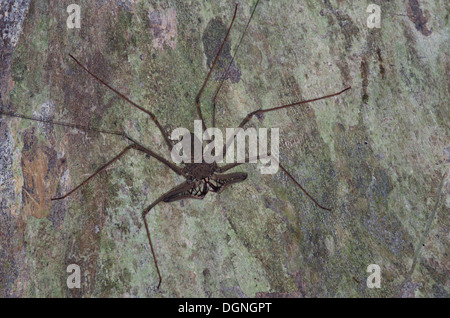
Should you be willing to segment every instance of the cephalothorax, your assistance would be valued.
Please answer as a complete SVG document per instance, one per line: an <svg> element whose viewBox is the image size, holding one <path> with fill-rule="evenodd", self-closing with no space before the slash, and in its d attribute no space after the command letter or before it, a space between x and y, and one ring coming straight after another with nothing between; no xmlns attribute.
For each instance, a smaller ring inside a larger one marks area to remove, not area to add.
<svg viewBox="0 0 450 318"><path fill-rule="evenodd" d="M146 208L142 213L142 215L159 280L158 289L161 284L162 279L151 239L146 217L150 210L160 202L172 202L184 199L203 199L209 191L219 193L231 185L246 180L248 174L240 172L229 173L227 171L240 165L243 163L230 163L219 166L216 162L210 163L203 162L197 163L183 163L181 167L169 161L157 153L134 140L123 132L102 130L71 124L39 119L1 111L1 115L23 118L65 126L97 131L102 133L118 135L122 136L129 144L125 149L77 186L65 194L52 198L52 200L59 200L64 199L84 185L131 150L135 150L158 160L177 174L185 178L184 182L163 194ZM75 63L96 79L100 83L107 87L132 106L146 113L159 129L170 152L174 146L167 133L163 128L155 115L150 111L138 105L94 74L73 56L69 54ZM237 10L236 5L233 17L225 37L200 90L195 99L197 113L202 123L203 133L207 128L201 112L200 99L225 44L235 19ZM277 107L257 110L250 113L240 123L239 128L243 128L254 116L265 113L337 96L350 89L348 87L336 93ZM220 89L229 67L234 58L259 2L257 1L232 57L229 65L225 72L221 82L214 95L213 102L213 107L212 127L215 127L215 99ZM317 202L280 163L279 168L321 209L332 211ZM227 144L223 148L223 156L227 150Z"/></svg>

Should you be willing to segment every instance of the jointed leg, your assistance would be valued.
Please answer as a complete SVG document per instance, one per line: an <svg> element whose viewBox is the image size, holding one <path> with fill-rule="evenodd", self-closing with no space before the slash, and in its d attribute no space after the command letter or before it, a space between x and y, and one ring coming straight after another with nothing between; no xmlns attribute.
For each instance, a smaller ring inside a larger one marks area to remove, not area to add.
<svg viewBox="0 0 450 318"><path fill-rule="evenodd" d="M128 146L120 153L115 157L99 169L80 184L76 187L61 197L51 198L51 200L60 200L65 198L80 188L88 182L94 177L98 174L103 171L109 166L115 162L128 152L131 149L135 149L148 154L161 162L167 166L177 174L182 175L182 171L176 166L171 163L159 155L152 151L133 141L134 143ZM133 139L126 137L131 140Z"/></svg>
<svg viewBox="0 0 450 318"><path fill-rule="evenodd" d="M333 94L320 97L313 99L302 101L295 103L289 104L267 109L262 109L249 113L242 121L238 127L242 129L250 120L254 115L260 114L266 112L274 111L303 104L337 96L352 88L348 87L343 90L339 92ZM279 163L278 163L283 172L287 174L290 179L294 181L299 188L320 208L331 212L331 209L322 206L298 183L292 175L288 173L286 169ZM223 148L223 156L225 157L227 150L233 141L236 136L236 131L226 142ZM239 163L232 163L221 167L217 170L220 174L241 164ZM275 158L271 158L275 160Z"/></svg>
<svg viewBox="0 0 450 318"><path fill-rule="evenodd" d="M235 58L240 46L248 28L253 17L260 0L257 0L257 1L251 13L250 17L242 34L239 40L232 57L226 69L221 78L220 84L217 88L213 97L213 106L212 123L212 127L216 127L215 123L216 105L216 99L219 92L225 80L231 66Z"/></svg>
<svg viewBox="0 0 450 318"><path fill-rule="evenodd" d="M234 22L236 16L238 4L236 4L234 14L232 20L225 37L217 54L208 73L202 86L199 92L196 97L195 101L198 115L202 122L203 131L206 130L206 125L205 125L201 110L200 101L201 96L206 86L214 68L222 51Z"/></svg>
<svg viewBox="0 0 450 318"><path fill-rule="evenodd" d="M126 138L133 142L136 150L143 152L153 157L167 166L173 171L179 175L184 175L181 169L158 154L147 148L146 148L134 140L127 136L126 137Z"/></svg>
<svg viewBox="0 0 450 318"><path fill-rule="evenodd" d="M65 198L77 190L88 182L94 177L98 174L103 171L109 166L119 159L131 149L135 146L134 145L130 145L125 148L122 152L107 163L96 171L95 173L90 176L80 184L76 187L61 197L51 198L51 200L60 200Z"/></svg>
<svg viewBox="0 0 450 318"><path fill-rule="evenodd" d="M195 197L190 194L190 190L194 187L193 183L190 184L185 182L180 184L161 196L150 205L143 211L142 215L146 230L152 254L159 279L158 288L160 287L162 280L158 265L157 260L151 239L150 232L146 219L147 215L154 206L161 202L171 202L181 200L185 198L193 198L200 199L203 197Z"/></svg>
<svg viewBox="0 0 450 318"><path fill-rule="evenodd" d="M302 104L313 102L328 98L334 97L339 95L350 89L351 89L351 87L347 87L341 91L336 93L312 99L302 101L290 104L267 109L262 109L249 113L242 121L239 126L239 128L243 128L250 120L253 116L267 112L275 111L278 110L295 106ZM226 143L223 148L223 156L225 157L228 148L231 144L236 136L236 133L226 141Z"/></svg>
<svg viewBox="0 0 450 318"><path fill-rule="evenodd" d="M241 123L240 122L239 128L243 128L244 125L255 115L261 114L267 112L274 111L299 105L302 104L313 102L328 98L334 97L339 95L350 89L351 89L351 87L347 87L341 91L336 93L312 99L302 101L290 104L267 109L261 109L250 113L245 117Z"/></svg>
<svg viewBox="0 0 450 318"><path fill-rule="evenodd" d="M146 216L152 208L162 201L163 201L167 193L161 196L144 210L142 214L143 220L145 225L146 231L150 246L154 262L157 272L159 280L159 282L157 287L159 290L160 284L161 286L162 278L159 269L157 259L154 250L153 245L151 240L150 231L146 220Z"/></svg>
<svg viewBox="0 0 450 318"><path fill-rule="evenodd" d="M280 163L279 166L284 173L303 191L318 207L324 210L331 211L333 211L329 208L327 208L318 203L295 179Z"/></svg>
<svg viewBox="0 0 450 318"><path fill-rule="evenodd" d="M168 146L170 152L172 149L172 143L167 133L166 133L154 114L151 112L136 104L123 94L118 91L112 87L89 70L74 57L70 54L69 55L78 65L99 82L107 87L115 93L120 97L125 100L133 106L149 115L160 131L164 138L166 143Z"/></svg>
<svg viewBox="0 0 450 318"><path fill-rule="evenodd" d="M331 211L333 211L329 208L327 208L318 203L299 183L276 159L269 155L265 156L260 156L256 157L259 159L263 158L264 159L269 159L276 160L278 164L278 165L281 169L298 187L307 195L309 199L315 203L318 207L324 210ZM223 173L244 163L231 163L225 165L221 167L217 170L219 173ZM250 161L250 159L246 159L246 163Z"/></svg>
<svg viewBox="0 0 450 318"><path fill-rule="evenodd" d="M192 198L201 199L204 197L193 196L190 191L194 186L193 182L192 184L185 182L175 187L160 197L144 210L142 214L155 265L158 273L159 280L158 289L162 281L156 257L151 239L148 225L146 220L146 216L152 208L162 201L165 202L170 202L180 200L186 198ZM127 147L115 157L99 169L79 185L61 197L50 199L53 200L58 200L66 198L68 196L84 185L94 177L111 165L127 153L129 150L134 149L148 154L166 165L179 175L183 175L182 170L151 150L142 146L126 135L124 136L134 143Z"/></svg>
<svg viewBox="0 0 450 318"><path fill-rule="evenodd" d="M74 128L87 132L90 131L107 134L112 135L120 136L124 136L124 133L120 131L109 130L105 129L98 129L93 127L77 124L57 121L28 116L9 112L0 111L0 117L5 116L23 119L39 122L46 124L48 124L65 127Z"/></svg>

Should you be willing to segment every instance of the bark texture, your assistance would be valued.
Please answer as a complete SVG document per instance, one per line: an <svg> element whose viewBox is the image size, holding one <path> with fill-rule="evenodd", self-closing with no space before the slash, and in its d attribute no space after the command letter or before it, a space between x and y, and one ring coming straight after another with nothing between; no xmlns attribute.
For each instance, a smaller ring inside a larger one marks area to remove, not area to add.
<svg viewBox="0 0 450 318"><path fill-rule="evenodd" d="M163 280L160 290L155 289L158 281L140 212L164 192L183 181L160 162L133 151L64 201L50 201L51 197L67 192L126 147L123 138L5 117L0 117L0 296L59 297L200 297L345 297L449 297L449 239L450 182L448 177L450 157L450 112L449 1L395 1L273 1L261 0L217 101L217 124L219 128L236 127L247 113L333 93L352 85L352 89L339 97L263 115L250 121L253 127L280 127L280 161L319 202L334 209L331 213L317 208L281 170L275 175L261 175L256 164L235 169L249 172L249 178L218 195L210 194L203 200L189 200L156 206L148 218ZM171 159L161 134L148 116L130 106L79 68L69 57L69 53L132 100L155 113L168 133L179 126L191 129L196 118L195 99L230 22L236 1L80 0L81 29L67 29L67 8L74 0L1 0L0 94L2 110L38 117L127 132L141 143ZM240 1L236 21L220 62L202 98L204 116L210 126L212 110L211 97L245 27L255 1ZM368 264L378 264L381 269L381 288L369 289L366 284ZM81 289L68 289L66 267L76 263L81 269ZM367 8L370 3L381 5L381 28L367 28Z"/></svg>

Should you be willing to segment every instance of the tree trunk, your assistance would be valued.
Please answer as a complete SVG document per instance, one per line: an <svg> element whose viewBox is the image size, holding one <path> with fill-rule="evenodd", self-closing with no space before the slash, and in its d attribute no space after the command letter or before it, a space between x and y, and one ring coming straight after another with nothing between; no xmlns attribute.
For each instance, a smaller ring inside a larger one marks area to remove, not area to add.
<svg viewBox="0 0 450 318"><path fill-rule="evenodd" d="M217 128L236 128L247 113L331 94L350 86L351 90L332 98L267 113L252 119L247 127L280 129L280 162L317 201L333 211L320 210L281 169L274 175L262 175L258 164L241 165L232 171L248 172L248 179L217 194L209 192L204 200L187 200L158 204L147 216L162 279L161 289L140 213L163 193L184 181L160 162L133 150L64 200L53 201L49 199L66 193L118 154L130 143L119 136L4 116L0 117L0 230L0 296L38 297L151 296L176 297L279 297L449 297L449 200L450 116L449 1L372 1L380 7L381 26L370 28L376 10L367 12L370 1L260 1L234 60L230 61L257 1L239 1L235 24L200 102L207 127L211 127L212 97L228 64L232 63L216 102ZM167 134L182 126L192 131L197 115L195 100L232 19L235 1L158 1L148 0L80 1L80 28L68 28L70 1L2 0L0 8L1 46L0 88L2 112L123 132L171 161L163 136L147 114L134 107L82 70L67 54L71 54L93 72L141 106L155 114ZM68 288L66 268L71 264L80 266L81 288ZM368 288L369 264L380 265L381 288Z"/></svg>

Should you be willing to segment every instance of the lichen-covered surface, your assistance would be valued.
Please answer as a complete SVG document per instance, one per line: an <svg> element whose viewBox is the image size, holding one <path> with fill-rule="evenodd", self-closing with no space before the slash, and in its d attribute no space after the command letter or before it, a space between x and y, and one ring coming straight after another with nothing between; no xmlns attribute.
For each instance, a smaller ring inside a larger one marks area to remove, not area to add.
<svg viewBox="0 0 450 318"><path fill-rule="evenodd" d="M148 218L163 280L160 288L141 217L142 210L168 189L184 181L160 163L133 151L64 201L50 201L51 197L67 192L127 146L123 138L5 117L0 118L0 295L4 297L130 297L248 297L449 297L450 113L449 2L445 1L372 1L381 6L381 29L366 27L368 1L261 1L217 101L218 127L235 127L248 112L333 93L351 85L353 89L338 97L265 115L250 122L256 127L280 127L280 161L318 201L333 208L332 213L317 208L283 172L262 177L256 164L235 169L249 172L249 178L218 195L210 194L203 200L189 200L156 206ZM192 129L196 114L194 100L230 22L235 1L80 0L81 29L67 29L67 6L74 1L20 0L1 0L0 92L2 109L25 115L124 131L170 160L162 135L147 115L131 107L84 72L67 56L70 52L101 77L142 106L154 112L168 132L179 126ZM255 1L239 1L237 18L218 70L225 68L251 13ZM203 111L210 124L212 106L210 100L221 74L215 73L202 98ZM68 264L80 265L82 277L80 289L69 289L66 284ZM381 289L369 289L366 285L368 264L381 266Z"/></svg>

